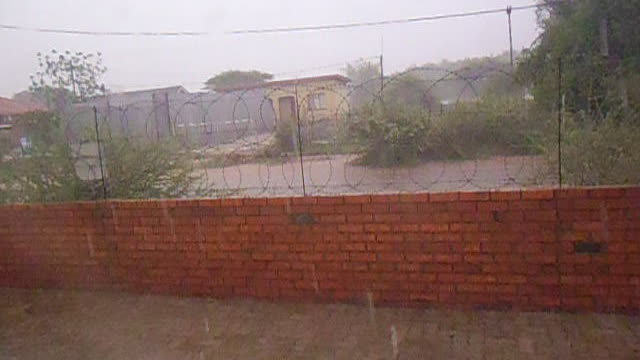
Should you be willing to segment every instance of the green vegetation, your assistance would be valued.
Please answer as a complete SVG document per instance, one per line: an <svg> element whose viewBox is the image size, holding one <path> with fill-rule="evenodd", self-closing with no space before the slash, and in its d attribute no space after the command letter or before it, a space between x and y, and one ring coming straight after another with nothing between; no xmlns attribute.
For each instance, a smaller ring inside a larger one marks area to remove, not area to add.
<svg viewBox="0 0 640 360"><path fill-rule="evenodd" d="M376 166L390 166L415 164L424 152L429 128L429 114L418 108L395 103L377 104L365 106L361 109L351 127L353 138L363 146L364 151L360 160L361 164Z"/></svg>
<svg viewBox="0 0 640 360"><path fill-rule="evenodd" d="M605 114L622 102L635 106L640 106L639 98L632 99L628 96L638 92L627 88L628 83L623 80L640 73L640 29L636 21L640 16L640 1L579 0L581 1L546 1L546 10L539 13L539 24L542 34L532 48L524 52L522 62L518 68L518 75L525 81L533 85L532 90L538 104L548 109L557 105L557 83L559 63L562 62L563 81L562 87L568 112L584 111L596 114Z"/></svg>
<svg viewBox="0 0 640 360"><path fill-rule="evenodd" d="M44 97L48 103L62 105L65 101L76 102L83 101L91 97L105 94L106 90L104 85L99 81L107 69L102 62L102 57L100 51L95 54L69 51L60 52L54 49L50 54L45 55L41 53L37 54L39 69L31 78L31 83L30 91L40 98Z"/></svg>
<svg viewBox="0 0 640 360"><path fill-rule="evenodd" d="M524 100L515 98L496 97L482 99L477 102L458 104L445 113L434 115L430 112L420 108L394 103L364 107L353 124L351 132L363 149L361 163L374 166L387 166L410 165L427 160L455 160L484 158L494 156L505 156L541 153L540 145L544 139L545 130L549 125L535 113Z"/></svg>
<svg viewBox="0 0 640 360"><path fill-rule="evenodd" d="M258 71L245 71L231 70L220 73L204 82L207 89L218 91L223 91L226 89L257 85L269 80L273 79L273 75L271 74Z"/></svg>
<svg viewBox="0 0 640 360"><path fill-rule="evenodd" d="M608 184L640 184L640 126L637 115L629 116L623 123L609 117L603 120L598 120L578 114L574 114L567 118L564 126L562 146L563 173L566 183L581 186L588 186ZM549 163L553 168L557 168L557 146L550 143L548 147Z"/></svg>
<svg viewBox="0 0 640 360"><path fill-rule="evenodd" d="M0 155L0 185L2 202L54 202L97 199L102 197L101 182L99 167L83 175L83 164L90 163L94 166L98 166L97 154L86 154L71 147L64 135L64 120L52 113L34 113L23 116L21 121L30 138L31 146L25 154L8 151ZM122 199L169 198L192 196L206 196L214 191L208 188L203 178L194 171L194 159L170 139L154 143L107 136L103 141L104 168L109 197ZM85 139L85 146L95 145L95 140L89 137ZM9 145L2 147L6 150L13 148Z"/></svg>

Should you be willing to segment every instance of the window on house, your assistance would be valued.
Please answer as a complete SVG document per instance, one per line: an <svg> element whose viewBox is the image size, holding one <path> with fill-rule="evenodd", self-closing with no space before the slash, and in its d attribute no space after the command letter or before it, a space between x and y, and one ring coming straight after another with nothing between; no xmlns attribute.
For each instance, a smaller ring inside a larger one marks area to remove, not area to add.
<svg viewBox="0 0 640 360"><path fill-rule="evenodd" d="M318 110L325 109L325 94L323 93L315 93L309 95L309 106L310 110Z"/></svg>

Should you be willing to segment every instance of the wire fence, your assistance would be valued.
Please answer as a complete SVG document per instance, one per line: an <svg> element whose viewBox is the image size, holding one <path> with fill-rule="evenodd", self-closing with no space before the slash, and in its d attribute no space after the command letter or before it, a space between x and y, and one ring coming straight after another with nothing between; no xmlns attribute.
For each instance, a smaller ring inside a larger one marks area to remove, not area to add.
<svg viewBox="0 0 640 360"><path fill-rule="evenodd" d="M54 139L55 128L40 129L40 141L61 142L68 153L50 146L37 154L28 138L36 135L34 128L22 129L22 154L14 154L14 160L32 159L32 168L16 166L13 170L17 185L3 180L4 194L19 194L3 201L30 201L43 198L52 201L70 198L61 191L72 192L71 199L225 197L254 197L464 191L638 183L635 161L637 148L624 127L612 128L599 125L607 116L596 105L590 113L576 112L563 87L562 61L558 61L556 84L549 84L544 100L536 97L513 75L509 62L464 68L418 67L387 77L375 73L355 74L353 80L337 74L266 83L214 92L190 93L181 87L112 94L59 108L55 115L62 136ZM48 118L38 124L55 123Z"/></svg>
<svg viewBox="0 0 640 360"><path fill-rule="evenodd" d="M119 139L142 146L178 144L173 150L185 154L198 180L189 184L208 191L207 196L275 196L503 189L555 186L558 182L547 155L524 142L528 135L538 135L533 128L542 129L546 119L531 118L532 101L507 70L498 66L479 70L445 70L438 68L415 68L393 76L372 78L354 82L340 76L305 78L219 92L191 94L179 87L153 91L116 94L73 106L64 113L65 137L72 150L77 175L85 181L100 184L104 178L104 188L92 196L120 197L128 191L117 188L132 186L126 174L117 173L117 163L134 154L115 151ZM119 169L128 172L145 171L143 163L138 163L139 168ZM182 196L199 196L195 188L181 193ZM135 152L135 146L122 149ZM496 94L495 86L503 87Z"/></svg>

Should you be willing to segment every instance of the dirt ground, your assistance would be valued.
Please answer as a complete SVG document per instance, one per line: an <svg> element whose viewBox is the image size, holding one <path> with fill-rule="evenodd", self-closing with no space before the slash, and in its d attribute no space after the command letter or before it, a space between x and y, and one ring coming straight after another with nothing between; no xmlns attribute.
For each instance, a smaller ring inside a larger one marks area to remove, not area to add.
<svg viewBox="0 0 640 360"><path fill-rule="evenodd" d="M582 314L494 312L479 311L467 312L431 309L369 308L364 300L362 306L273 303L238 300L220 300L69 291L0 289L0 359L244 359L394 359L475 359L640 359L640 318L627 316Z"/></svg>
<svg viewBox="0 0 640 360"><path fill-rule="evenodd" d="M331 156L307 156L303 158L305 186L308 195L328 195L358 193L375 193L427 191L431 192L509 189L518 189L553 184L555 180L549 176L543 176L547 169L542 158L527 156L501 157L479 160L455 161L432 161L412 167L376 168L355 165L356 155L333 155ZM237 165L206 169L207 182L219 189L231 192L239 190L238 195L251 196L287 196L303 194L302 172L299 158L282 158L278 163Z"/></svg>

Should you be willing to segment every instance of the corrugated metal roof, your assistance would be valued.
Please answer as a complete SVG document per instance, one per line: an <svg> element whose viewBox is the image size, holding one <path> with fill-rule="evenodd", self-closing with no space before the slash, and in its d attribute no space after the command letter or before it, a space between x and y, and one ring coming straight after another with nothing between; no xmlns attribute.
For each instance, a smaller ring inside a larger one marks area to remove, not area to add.
<svg viewBox="0 0 640 360"><path fill-rule="evenodd" d="M280 87L295 85L299 85L311 83L315 82L328 81L335 81L347 84L351 80L343 75L337 74L333 74L331 75L327 75L292 79L271 81L259 84L248 86L244 86L228 88L219 89L216 91L223 92L228 92L259 88Z"/></svg>

